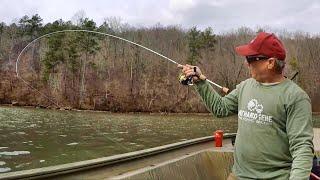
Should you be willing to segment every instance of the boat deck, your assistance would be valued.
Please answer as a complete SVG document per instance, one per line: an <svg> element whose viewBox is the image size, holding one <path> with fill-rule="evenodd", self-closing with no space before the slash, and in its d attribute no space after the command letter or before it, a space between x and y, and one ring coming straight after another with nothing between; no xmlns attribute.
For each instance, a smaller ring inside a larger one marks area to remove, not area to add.
<svg viewBox="0 0 320 180"><path fill-rule="evenodd" d="M227 178L231 170L233 163L233 148L230 143L227 143L224 148L217 148L211 147L205 150L201 150L190 155L185 157L178 157L165 162L159 164L153 167L147 167L140 169L136 171L126 173L118 176L112 177L112 179L138 180L141 179L203 179L201 180L212 179L223 180ZM315 153L319 158L320 152L320 128L314 128L314 137L313 141L314 145Z"/></svg>

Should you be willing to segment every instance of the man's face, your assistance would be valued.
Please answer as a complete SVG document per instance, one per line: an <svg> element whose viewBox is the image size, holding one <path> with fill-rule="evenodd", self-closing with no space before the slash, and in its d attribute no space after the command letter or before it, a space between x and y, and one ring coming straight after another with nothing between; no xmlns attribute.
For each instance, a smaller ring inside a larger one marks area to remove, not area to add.
<svg viewBox="0 0 320 180"><path fill-rule="evenodd" d="M252 78L256 79L259 82L263 82L263 81L269 74L272 67L272 62L270 62L270 59L265 59L267 60L262 60L252 61L250 62L246 61L246 63L250 72Z"/></svg>

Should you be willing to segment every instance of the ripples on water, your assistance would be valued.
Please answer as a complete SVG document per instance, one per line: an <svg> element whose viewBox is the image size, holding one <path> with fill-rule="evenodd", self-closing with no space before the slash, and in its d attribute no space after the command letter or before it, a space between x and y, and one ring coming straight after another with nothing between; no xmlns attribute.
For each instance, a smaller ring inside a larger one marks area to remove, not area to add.
<svg viewBox="0 0 320 180"><path fill-rule="evenodd" d="M231 117L220 119L216 119L209 115L202 115L174 114L169 115L151 114L128 114L100 112L70 112L39 109L0 107L0 172L5 172L36 168L85 160L129 152L195 138L210 135L217 129L221 129L227 132L235 132L237 128L237 122L235 117Z"/></svg>

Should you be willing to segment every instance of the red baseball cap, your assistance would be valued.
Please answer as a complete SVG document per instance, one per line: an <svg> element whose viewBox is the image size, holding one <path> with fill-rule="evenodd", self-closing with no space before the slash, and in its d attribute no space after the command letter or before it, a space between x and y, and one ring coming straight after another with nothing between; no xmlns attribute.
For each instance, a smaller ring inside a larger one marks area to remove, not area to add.
<svg viewBox="0 0 320 180"><path fill-rule="evenodd" d="M285 60L286 56L286 51L283 44L282 43L272 32L272 34L263 32L260 32L249 44L236 47L236 52L240 55L245 56L262 55L268 57L273 57L278 59L279 60Z"/></svg>

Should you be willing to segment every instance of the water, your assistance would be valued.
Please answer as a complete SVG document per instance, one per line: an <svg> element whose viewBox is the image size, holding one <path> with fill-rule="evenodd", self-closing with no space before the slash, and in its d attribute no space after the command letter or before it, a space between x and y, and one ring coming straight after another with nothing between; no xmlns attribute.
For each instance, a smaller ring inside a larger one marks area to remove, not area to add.
<svg viewBox="0 0 320 180"><path fill-rule="evenodd" d="M5 172L36 168L67 163L119 154L158 146L194 138L211 135L217 129L222 129L226 132L235 132L237 123L234 117L223 119L214 119L209 115L198 115L176 114L167 115L155 114L142 114L95 112L74 112L42 109L22 108L0 107L0 172Z"/></svg>
<svg viewBox="0 0 320 180"><path fill-rule="evenodd" d="M208 114L172 114L168 115L158 114L143 114L95 112L76 112L41 109L24 108L0 107L0 172L8 172L36 168L73 162L91 159L140 150L194 138L211 135L217 129L221 129L227 132L236 132L237 126L237 121L235 116L221 119L214 118ZM314 127L320 127L320 116L314 116Z"/></svg>

